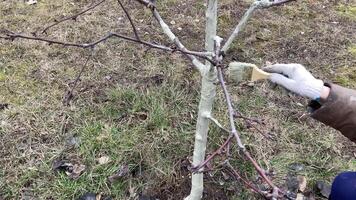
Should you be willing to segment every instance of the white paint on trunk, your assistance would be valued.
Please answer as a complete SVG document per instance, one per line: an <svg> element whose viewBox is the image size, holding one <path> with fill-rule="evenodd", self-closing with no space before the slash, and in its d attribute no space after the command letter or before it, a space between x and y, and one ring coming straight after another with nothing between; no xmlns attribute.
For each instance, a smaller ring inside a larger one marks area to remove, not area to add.
<svg viewBox="0 0 356 200"><path fill-rule="evenodd" d="M216 87L217 73L216 68L209 69L212 67L210 63L206 61L206 70L202 72L202 77L201 96L199 106L198 117L196 127L195 140L193 156L193 166L196 166L203 162L205 158L205 153L206 149L209 120L206 116L211 116L214 101L216 93ZM213 52L214 48L214 37L216 36L217 22L217 4L218 0L208 0L208 5L206 13L206 41L205 45L208 52ZM190 195L184 199L186 200L199 200L202 198L203 190L203 174L199 173L200 174L193 174L191 183L192 183Z"/></svg>

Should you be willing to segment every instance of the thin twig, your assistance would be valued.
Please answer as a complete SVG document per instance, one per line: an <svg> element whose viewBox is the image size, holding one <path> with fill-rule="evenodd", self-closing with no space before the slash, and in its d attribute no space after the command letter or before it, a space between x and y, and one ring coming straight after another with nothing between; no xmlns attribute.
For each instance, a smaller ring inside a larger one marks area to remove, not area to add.
<svg viewBox="0 0 356 200"><path fill-rule="evenodd" d="M160 25L163 31L168 37L172 42L174 42L178 49L182 51L182 52L186 52L187 51L186 47L182 44L176 35L172 32L170 28L164 21L160 15L156 8L153 8L151 9L154 17L158 22ZM206 66L197 59L194 55L190 54L185 54L192 62L197 69L202 73L204 73L206 70ZM210 58L206 58L210 63L214 63Z"/></svg>
<svg viewBox="0 0 356 200"><path fill-rule="evenodd" d="M107 0L102 0L98 2L94 4L93 4L87 8L83 10L78 13L71 16L69 16L59 20L54 20L56 21L52 24L44 28L41 32L43 35L43 33L47 33L48 30L53 27L65 21L71 20L75 20L81 15L95 8Z"/></svg>
<svg viewBox="0 0 356 200"><path fill-rule="evenodd" d="M248 151L246 149L242 143L238 133L235 126L234 121L234 111L232 106L231 99L226 87L222 73L222 71L220 67L218 67L218 77L220 82L223 89L224 95L225 95L225 99L227 103L229 114L231 129L231 133L235 136L237 143L239 147L243 153L253 165L256 170L260 175L272 188L276 187L272 182L266 175L265 172L252 157Z"/></svg>
<svg viewBox="0 0 356 200"><path fill-rule="evenodd" d="M216 119L211 116L206 116L206 118L208 118L210 120L217 126L224 131L228 133L230 133L230 131L225 128L219 123L217 119Z"/></svg>
<svg viewBox="0 0 356 200"><path fill-rule="evenodd" d="M193 172L197 172L202 168L207 165L210 161L211 160L216 156L220 154L221 154L221 153L225 147L227 147L231 141L234 137L233 135L229 135L229 136L225 142L215 151L207 158L201 163L197 166L192 167L192 170Z"/></svg>
<svg viewBox="0 0 356 200"><path fill-rule="evenodd" d="M230 48L233 41L237 38L239 34L245 27L247 22L252 16L252 15L256 9L260 9L269 8L275 6L279 6L286 3L294 1L297 1L295 0L276 0L272 2L267 0L256 0L249 8L245 13L226 42L223 46L222 49L221 53L222 55L226 55L227 52Z"/></svg>
<svg viewBox="0 0 356 200"><path fill-rule="evenodd" d="M76 77L76 78L73 83L71 88L66 93L63 100L63 104L66 106L68 106L70 102L73 98L74 95L73 94L74 90L76 87L79 81L82 74L87 66L88 63L90 59L93 55L93 53L91 53L87 58L84 64L81 68L80 71Z"/></svg>
<svg viewBox="0 0 356 200"><path fill-rule="evenodd" d="M225 55L229 49L232 43L239 34L244 28L245 27L247 22L251 17L253 13L257 7L257 6L254 2L250 7L245 13L234 30L231 34L230 36L224 45L223 44L222 50L222 54Z"/></svg>
<svg viewBox="0 0 356 200"><path fill-rule="evenodd" d="M240 180L249 188L253 191L259 194L264 197L265 197L264 193L261 191L256 187L247 181L246 179L242 178L242 177L233 167L228 160L226 161L225 162L225 166L228 167L229 171L233 174L236 180Z"/></svg>
<svg viewBox="0 0 356 200"><path fill-rule="evenodd" d="M241 112L237 111L234 113L234 117L243 119L245 122L247 124L251 126L264 137L267 139L271 139L271 137L269 136L261 130L253 123L251 122L256 122L258 124L262 124L260 119L252 118L247 117L242 115Z"/></svg>
<svg viewBox="0 0 356 200"><path fill-rule="evenodd" d="M206 55L210 55L210 53L208 52L199 52L191 51L184 49L175 49L165 46L148 42L139 40L135 38L129 37L121 34L115 33L110 33L95 41L90 43L76 43L66 42L40 37L34 36L30 36L14 33L10 31L8 31L5 36L0 36L0 38L9 40L13 40L18 38L21 39L25 39L45 42L49 44L49 45L54 44L62 45L68 47L90 48L92 48L101 43L106 41L107 40L112 37L115 37L134 42L142 44L147 46L151 48L159 49L171 52L177 52L185 55L196 56L209 61L210 62L214 62Z"/></svg>
<svg viewBox="0 0 356 200"><path fill-rule="evenodd" d="M228 109L230 124L231 128L231 132L235 137L238 145L241 150L244 151L245 149L244 145L242 143L235 126L234 121L234 110L232 106L230 95L227 90L227 89L223 76L222 71L220 67L217 68L218 74L218 78L223 90Z"/></svg>
<svg viewBox="0 0 356 200"><path fill-rule="evenodd" d="M135 36L137 40L140 40L140 38L138 34L138 32L131 17L126 9L120 0L117 0L117 1L124 12L130 23Z"/></svg>

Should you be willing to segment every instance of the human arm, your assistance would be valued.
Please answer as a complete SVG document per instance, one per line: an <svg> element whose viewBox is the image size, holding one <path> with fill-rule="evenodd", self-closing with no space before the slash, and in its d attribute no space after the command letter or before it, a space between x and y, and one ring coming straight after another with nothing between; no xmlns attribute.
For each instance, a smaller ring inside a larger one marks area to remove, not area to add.
<svg viewBox="0 0 356 200"><path fill-rule="evenodd" d="M293 92L311 99L310 106L312 109L311 117L338 130L352 141L356 143L356 91L333 84L325 83L319 79L314 78L301 64L277 64L264 68L265 71L271 72L270 80L280 85Z"/></svg>

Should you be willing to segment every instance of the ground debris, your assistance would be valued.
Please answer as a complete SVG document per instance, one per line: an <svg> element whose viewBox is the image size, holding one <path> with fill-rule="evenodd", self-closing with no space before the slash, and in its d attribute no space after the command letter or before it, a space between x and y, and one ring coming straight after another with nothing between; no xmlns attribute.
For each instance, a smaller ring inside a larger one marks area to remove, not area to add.
<svg viewBox="0 0 356 200"><path fill-rule="evenodd" d="M129 170L128 165L124 165L126 164L122 165L121 165L115 174L112 175L108 177L109 182L112 183L128 175L129 174Z"/></svg>
<svg viewBox="0 0 356 200"><path fill-rule="evenodd" d="M304 192L306 189L307 185L307 181L305 177L303 176L297 176L298 184L298 189L300 192Z"/></svg>
<svg viewBox="0 0 356 200"><path fill-rule="evenodd" d="M317 181L316 184L316 186L318 190L323 197L329 198L329 196L331 192L331 186L322 181Z"/></svg>
<svg viewBox="0 0 356 200"><path fill-rule="evenodd" d="M86 193L77 199L80 200L112 200L112 198L108 196L104 195L103 196L100 192L99 194L89 192L87 193Z"/></svg>
<svg viewBox="0 0 356 200"><path fill-rule="evenodd" d="M38 3L37 2L37 0L30 0L26 2L26 4L31 5Z"/></svg>
<svg viewBox="0 0 356 200"><path fill-rule="evenodd" d="M52 165L52 169L57 172L65 172L70 178L74 179L78 179L83 172L85 171L86 167L85 165L81 164L73 164L69 162L62 160L55 160Z"/></svg>
<svg viewBox="0 0 356 200"><path fill-rule="evenodd" d="M110 157L106 156L103 156L97 159L99 164L102 165L108 163L110 161Z"/></svg>
<svg viewBox="0 0 356 200"><path fill-rule="evenodd" d="M0 103L0 110L3 110L8 108L9 106L9 104L7 103Z"/></svg>
<svg viewBox="0 0 356 200"><path fill-rule="evenodd" d="M305 166L303 164L299 163L293 163L289 165L289 169L293 171L298 172L304 170Z"/></svg>

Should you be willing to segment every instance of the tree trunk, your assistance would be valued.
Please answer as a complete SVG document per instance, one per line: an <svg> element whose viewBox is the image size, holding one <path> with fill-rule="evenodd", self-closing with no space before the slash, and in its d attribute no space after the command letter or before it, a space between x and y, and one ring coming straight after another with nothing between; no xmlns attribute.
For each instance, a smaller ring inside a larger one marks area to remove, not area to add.
<svg viewBox="0 0 356 200"><path fill-rule="evenodd" d="M206 116L211 116L214 101L216 93L216 87L217 75L216 68L207 62L206 65L206 70L202 72L201 92L201 96L199 106L198 117L196 127L195 140L193 156L193 166L196 166L203 162L205 158L205 153L206 149L209 120ZM206 13L206 41L205 45L207 51L213 52L214 48L214 37L216 36L217 22L217 0L208 0L208 5ZM197 174L192 174L192 182L191 191L189 196L184 199L187 200L199 200L202 198L203 190L203 173Z"/></svg>

